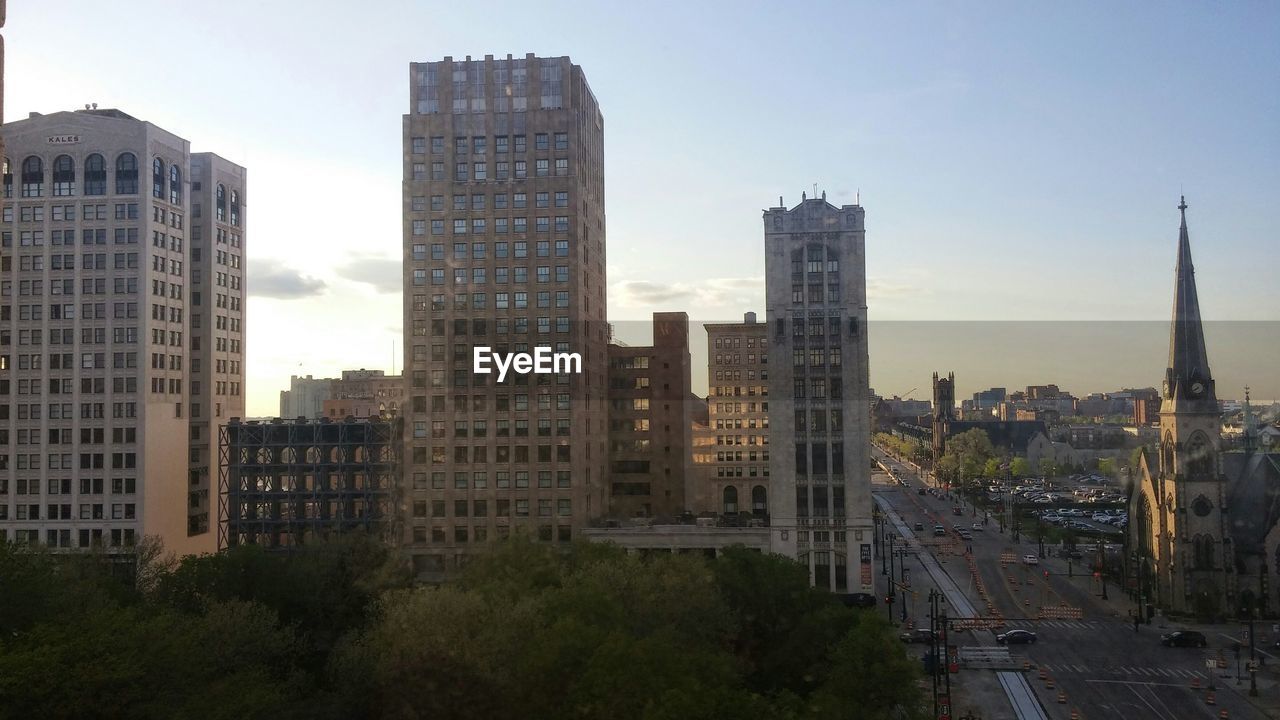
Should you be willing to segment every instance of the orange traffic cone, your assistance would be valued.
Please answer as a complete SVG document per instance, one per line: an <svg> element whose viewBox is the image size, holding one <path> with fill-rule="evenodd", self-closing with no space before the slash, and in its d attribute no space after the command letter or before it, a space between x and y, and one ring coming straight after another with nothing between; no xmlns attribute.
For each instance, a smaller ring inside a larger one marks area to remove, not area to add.
<svg viewBox="0 0 1280 720"><path fill-rule="evenodd" d="M1066 704L1066 697L1064 692L1060 690L1057 695L1057 702L1060 704Z"/></svg>
<svg viewBox="0 0 1280 720"><path fill-rule="evenodd" d="M1207 705L1216 705L1216 700L1214 691L1210 690L1206 695L1205 701Z"/></svg>
<svg viewBox="0 0 1280 720"><path fill-rule="evenodd" d="M1046 688L1052 691L1055 687L1054 680L1050 676L1046 681Z"/></svg>
<svg viewBox="0 0 1280 720"><path fill-rule="evenodd" d="M1200 689L1201 683L1199 677L1194 677L1191 681L1190 687L1193 689Z"/></svg>
<svg viewBox="0 0 1280 720"><path fill-rule="evenodd" d="M1080 715L1078 709L1073 708L1070 716L1070 720L1080 720Z"/></svg>

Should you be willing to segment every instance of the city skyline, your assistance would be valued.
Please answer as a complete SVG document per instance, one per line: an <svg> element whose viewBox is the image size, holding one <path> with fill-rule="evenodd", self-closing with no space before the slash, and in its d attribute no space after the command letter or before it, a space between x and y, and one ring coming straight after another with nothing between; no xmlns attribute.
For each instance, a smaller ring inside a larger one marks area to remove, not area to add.
<svg viewBox="0 0 1280 720"><path fill-rule="evenodd" d="M255 173L255 246L247 260L256 322L249 332L248 415L272 415L290 373L335 376L343 369L387 366L400 349L399 124L407 96L402 83L409 63L452 55L568 55L586 68L610 122L606 172L610 198L609 319L621 328L658 310L688 310L694 351L703 346L696 323L735 320L763 306L763 254L754 250L756 214L781 194L791 208L802 192L826 191L837 205L862 200L872 240L867 249L872 385L883 395L925 384L930 371L955 369L962 398L968 388L1052 381L1079 394L1160 381L1162 338L1129 352L1128 367L1090 363L1054 371L1048 355L1019 353L1017 365L973 342L946 344L950 356L877 345L876 327L885 321L1134 320L1155 326L1167 321L1177 194L1186 191L1206 320L1275 322L1280 289L1250 273L1273 244L1278 211L1267 195L1278 179L1279 50L1263 40L1280 30L1280 12L1265 4L1212 9L1184 3L1157 14L1100 5L1037 12L1007 4L918 15L899 8L818 8L829 21L813 28L811 13L725 13L725 5L694 8L623 9L612 19L595 6L508 7L494 23L491 8L416 8L391 2L345 20L344 37L356 52L330 53L328 23L340 6L317 2L308 16L232 2L216 11L137 1L135 14L71 1L75 24L15 6L6 38L9 66L8 120L98 103L200 138ZM1259 397L1280 397L1280 380L1258 357L1275 357L1271 325L1251 344L1213 343L1223 397L1238 397L1248 383ZM167 69L143 45L119 47L115 34L135 31L138 19L157 28L182 22L202 26L216 52ZM340 177L341 204L297 179ZM681 53L646 53L654 32ZM342 326L344 343L306 344ZM236 86L232 100L205 91L221 83ZM362 113L317 113L325 105L361 108ZM714 23L726 33L707 37L700 29ZM694 392L705 392L706 379L695 373ZM835 138L818 147L803 138ZM770 52L743 54L753 44Z"/></svg>

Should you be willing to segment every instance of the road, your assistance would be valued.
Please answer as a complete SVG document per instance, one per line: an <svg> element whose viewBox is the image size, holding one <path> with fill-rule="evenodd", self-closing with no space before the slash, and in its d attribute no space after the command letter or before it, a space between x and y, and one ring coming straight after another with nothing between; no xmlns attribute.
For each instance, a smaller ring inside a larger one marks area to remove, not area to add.
<svg viewBox="0 0 1280 720"><path fill-rule="evenodd" d="M949 536L935 539L924 533L927 548L940 558L957 585L964 589L975 607L997 620L1000 629L1025 628L1038 634L1036 643L1011 647L1013 655L1026 657L1033 669L1026 675L1050 718L1069 718L1073 708L1083 720L1122 718L1126 720L1204 720L1220 718L1224 709L1235 720L1260 720L1266 717L1243 696L1248 688L1248 677L1237 687L1234 656L1225 637L1209 635L1209 648L1166 648L1159 644L1160 628L1145 624L1135 633L1126 602L1101 601L1097 581L1086 573L1068 575L1066 560L1044 559L1034 566L1023 565L1018 559L1037 550L1035 542L1014 543L991 521L985 531L972 531L972 556L978 576L975 580L963 555L965 543L955 538L952 527L970 527L975 519L968 511L962 516L951 515L951 500L917 493L923 486L909 468L877 452L876 456L908 485L895 490L880 488L879 494L912 528L917 521L930 531L935 523L947 526ZM1217 658L1221 651L1231 667L1229 680L1220 669L1210 678L1204 660ZM1010 708L991 708L986 717L999 717ZM1214 705L1207 704L1210 682L1214 685ZM1048 680L1039 679L1043 669Z"/></svg>

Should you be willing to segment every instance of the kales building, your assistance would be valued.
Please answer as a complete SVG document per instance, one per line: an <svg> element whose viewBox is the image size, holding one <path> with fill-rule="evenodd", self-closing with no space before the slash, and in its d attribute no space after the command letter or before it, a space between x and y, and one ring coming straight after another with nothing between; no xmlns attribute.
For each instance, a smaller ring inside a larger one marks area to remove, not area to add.
<svg viewBox="0 0 1280 720"><path fill-rule="evenodd" d="M168 550L180 553L214 550L216 517L210 444L219 423L243 413L245 170L210 153L192 154L187 140L118 110L86 110L39 115L5 125L4 196L0 283L0 538L61 548L126 547L151 534L162 538Z"/></svg>

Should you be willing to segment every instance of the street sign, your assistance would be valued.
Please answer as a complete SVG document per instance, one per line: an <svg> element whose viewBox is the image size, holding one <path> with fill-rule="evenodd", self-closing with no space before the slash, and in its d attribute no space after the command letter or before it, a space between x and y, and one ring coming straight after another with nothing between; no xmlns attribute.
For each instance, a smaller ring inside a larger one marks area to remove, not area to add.
<svg viewBox="0 0 1280 720"><path fill-rule="evenodd" d="M1217 667L1217 661L1211 658L1207 658L1204 660L1206 668L1213 670Z"/></svg>

